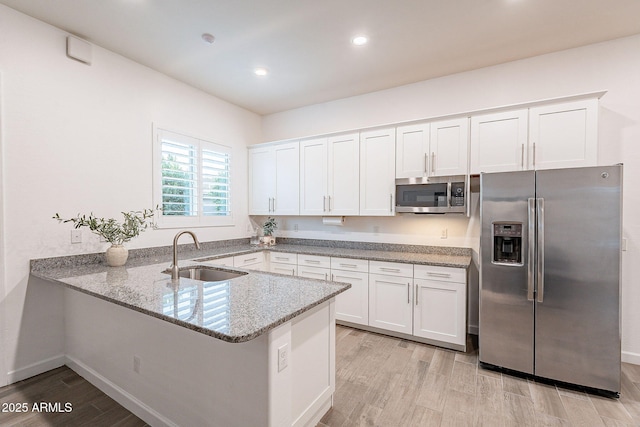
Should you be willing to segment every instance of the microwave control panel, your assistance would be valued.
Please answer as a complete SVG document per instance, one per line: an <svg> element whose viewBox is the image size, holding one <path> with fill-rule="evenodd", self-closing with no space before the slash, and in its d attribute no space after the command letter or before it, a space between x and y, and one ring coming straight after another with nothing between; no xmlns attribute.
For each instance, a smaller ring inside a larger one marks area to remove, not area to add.
<svg viewBox="0 0 640 427"><path fill-rule="evenodd" d="M465 182L452 182L451 185L451 206L458 206L465 207Z"/></svg>

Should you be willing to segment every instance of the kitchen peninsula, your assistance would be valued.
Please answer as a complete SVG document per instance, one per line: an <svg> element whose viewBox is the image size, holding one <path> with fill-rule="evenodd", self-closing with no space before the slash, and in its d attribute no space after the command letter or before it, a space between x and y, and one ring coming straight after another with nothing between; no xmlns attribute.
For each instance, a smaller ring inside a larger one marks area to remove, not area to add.
<svg viewBox="0 0 640 427"><path fill-rule="evenodd" d="M315 424L330 407L335 386L335 342L334 297L350 285L251 271L234 279L216 282L205 282L182 278L177 287L163 271L169 266L166 262L156 263L150 259L134 260L126 267L107 267L101 264L62 266L66 261L53 259L32 261L32 277L65 285L65 342L66 364L151 425L183 425L274 426ZM195 263L182 260L181 267Z"/></svg>
<svg viewBox="0 0 640 427"><path fill-rule="evenodd" d="M290 243L268 248L250 246L245 242L215 243L201 251L181 251L180 268L192 265L227 265L218 268L244 271L250 274L219 282L204 282L181 278L178 288L164 272L170 264L168 254L143 253L130 259L127 267L109 268L87 255L75 264L67 261L72 257L32 260L32 277L65 285L65 343L67 364L140 417L155 425L253 425L257 426L314 425L331 406L335 382L335 298L352 291L335 269L336 282L301 277L308 267L301 267L307 261L317 266L322 259L341 260L343 265L355 266L363 262L373 265L425 267L465 271L470 262L470 249L357 243L352 245L291 239ZM248 262L265 257L265 263L249 267L274 271L288 255L296 255L300 268L296 277L245 269ZM403 296L407 298L407 283L403 277ZM463 321L466 297L460 313Z"/></svg>

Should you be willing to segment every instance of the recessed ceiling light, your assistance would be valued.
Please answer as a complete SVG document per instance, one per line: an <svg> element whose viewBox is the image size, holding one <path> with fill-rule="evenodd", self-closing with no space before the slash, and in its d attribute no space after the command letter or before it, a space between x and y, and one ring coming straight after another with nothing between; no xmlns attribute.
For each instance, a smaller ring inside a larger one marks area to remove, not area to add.
<svg viewBox="0 0 640 427"><path fill-rule="evenodd" d="M214 36L208 33L203 33L202 36L201 36L204 41L210 44L211 44L214 42L215 38Z"/></svg>
<svg viewBox="0 0 640 427"><path fill-rule="evenodd" d="M258 67L260 68L255 68L254 71L255 75L260 76L265 76L269 73L268 72L265 68Z"/></svg>
<svg viewBox="0 0 640 427"><path fill-rule="evenodd" d="M361 35L359 36L355 36L352 40L352 44L359 46L367 44L368 40L369 39L365 36Z"/></svg>

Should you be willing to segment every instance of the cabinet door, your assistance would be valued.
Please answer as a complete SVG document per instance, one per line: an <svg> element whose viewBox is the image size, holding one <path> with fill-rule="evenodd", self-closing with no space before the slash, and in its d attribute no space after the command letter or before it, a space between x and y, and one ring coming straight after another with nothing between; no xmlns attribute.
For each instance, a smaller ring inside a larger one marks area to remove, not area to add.
<svg viewBox="0 0 640 427"><path fill-rule="evenodd" d="M379 130L360 133L360 216L393 216L395 212L394 200L395 188L395 132L393 128Z"/></svg>
<svg viewBox="0 0 640 427"><path fill-rule="evenodd" d="M248 153L249 183L249 215L267 215L272 213L272 200L275 186L274 161L274 152L273 147L261 147L257 148L249 148Z"/></svg>
<svg viewBox="0 0 640 427"><path fill-rule="evenodd" d="M464 345L466 338L466 283L444 282L421 279L415 279L415 303L413 334L417 336L460 345Z"/></svg>
<svg viewBox="0 0 640 427"><path fill-rule="evenodd" d="M328 186L327 215L359 215L359 133L352 133L354 134L342 135L328 138Z"/></svg>
<svg viewBox="0 0 640 427"><path fill-rule="evenodd" d="M299 172L299 142L294 142L275 146L274 151L275 166L273 172L275 179L274 199L272 203L273 214L280 215L299 215L299 181L300 177Z"/></svg>
<svg viewBox="0 0 640 427"><path fill-rule="evenodd" d="M330 270L327 268L312 267L300 265L297 268L297 275L300 277L316 279L321 280L330 280Z"/></svg>
<svg viewBox="0 0 640 427"><path fill-rule="evenodd" d="M523 108L518 110L475 116L471 117L471 133L470 174L476 174L487 172L518 171L525 169L527 164L528 110Z"/></svg>
<svg viewBox="0 0 640 427"><path fill-rule="evenodd" d="M326 214L327 206L326 200L327 196L327 138L300 141L300 215L321 215Z"/></svg>
<svg viewBox="0 0 640 427"><path fill-rule="evenodd" d="M435 122L430 123L430 171L432 176L463 175L467 174L468 156L469 131L468 118L464 118Z"/></svg>
<svg viewBox="0 0 640 427"><path fill-rule="evenodd" d="M411 334L413 327L412 317L413 309L412 305L413 299L413 279L400 277L371 274L369 276L369 326L376 327L393 331Z"/></svg>
<svg viewBox="0 0 640 427"><path fill-rule="evenodd" d="M597 140L598 100L594 99L584 100L550 105L531 108L529 112L529 148L530 154L529 169L547 169L573 167L593 166L597 165Z"/></svg>
<svg viewBox="0 0 640 427"><path fill-rule="evenodd" d="M269 272L281 274L285 275L296 276L297 274L297 266L292 264L288 264L280 263L270 262L269 267Z"/></svg>
<svg viewBox="0 0 640 427"><path fill-rule="evenodd" d="M402 126L396 128L396 178L407 178L428 176L429 158L429 140L430 136L428 123L423 124Z"/></svg>
<svg viewBox="0 0 640 427"><path fill-rule="evenodd" d="M336 270L331 270L331 281L350 283L351 287L346 291L336 296L335 309L336 319L364 325L368 325L369 321L369 277L368 273Z"/></svg>

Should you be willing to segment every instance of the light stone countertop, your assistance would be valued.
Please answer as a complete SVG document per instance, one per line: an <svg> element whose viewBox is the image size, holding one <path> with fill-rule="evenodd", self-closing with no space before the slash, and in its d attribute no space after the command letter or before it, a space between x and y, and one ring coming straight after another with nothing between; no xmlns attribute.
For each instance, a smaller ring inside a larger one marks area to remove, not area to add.
<svg viewBox="0 0 640 427"><path fill-rule="evenodd" d="M170 255L156 253L151 249L138 249L138 256L130 259L125 267L108 267L102 263L100 254L32 260L31 274L42 279L60 284L76 290L228 342L244 342L257 337L347 290L350 284L281 275L237 268L229 269L250 273L233 279L219 282L205 282L182 278L176 288L168 275L161 273L170 266ZM208 248L201 251L181 249L179 267L195 265L218 258L255 252L263 250L370 260L463 268L468 268L471 261L471 250L464 248L417 247L405 245L360 245L354 248L336 247L332 245L304 245L292 240L292 244L279 244L268 248L243 244L236 244Z"/></svg>
<svg viewBox="0 0 640 427"><path fill-rule="evenodd" d="M251 340L347 290L351 285L345 283L329 282L235 268L229 270L249 273L233 279L216 282L205 282L181 277L177 286L172 283L170 275L162 273L169 266L165 263L133 267L117 267L95 266L95 272L87 273L88 267L83 268L85 274L76 275L67 268L50 270L31 271L33 275L45 280L60 283L70 288L228 342L237 343ZM185 261L179 264L181 268L195 263Z"/></svg>

